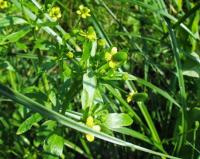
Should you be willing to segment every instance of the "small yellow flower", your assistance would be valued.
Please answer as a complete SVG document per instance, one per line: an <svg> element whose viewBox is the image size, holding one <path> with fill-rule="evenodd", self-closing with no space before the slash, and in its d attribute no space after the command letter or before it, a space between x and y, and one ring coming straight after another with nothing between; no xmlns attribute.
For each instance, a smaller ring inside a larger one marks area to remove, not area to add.
<svg viewBox="0 0 200 159"><path fill-rule="evenodd" d="M55 21L59 19L60 17L61 19L62 14L61 16L61 11L59 7L55 7L51 8L51 9L49 13L49 16Z"/></svg>
<svg viewBox="0 0 200 159"><path fill-rule="evenodd" d="M91 41L95 41L97 39L96 34L96 33L93 27L89 27L87 31L88 32L80 31L80 35L90 40Z"/></svg>
<svg viewBox="0 0 200 159"><path fill-rule="evenodd" d="M0 0L0 9L3 9L8 8L8 2L4 0Z"/></svg>
<svg viewBox="0 0 200 159"><path fill-rule="evenodd" d="M86 121L86 125L91 128L94 129L94 130L99 132L101 129L102 128L98 125L94 125L94 120L92 116L89 116ZM95 138L94 135L90 134L86 134L86 138L89 142L93 142Z"/></svg>
<svg viewBox="0 0 200 159"><path fill-rule="evenodd" d="M115 67L119 64L117 62L112 60L113 54L114 56L117 52L117 48L115 47L113 47L110 52L106 52L105 55L105 60L108 62L109 66L109 67L113 68L117 68Z"/></svg>
<svg viewBox="0 0 200 159"><path fill-rule="evenodd" d="M130 92L127 98L127 102L130 103L132 101L133 95L136 93L134 92Z"/></svg>
<svg viewBox="0 0 200 159"><path fill-rule="evenodd" d="M66 55L69 59L73 59L74 55L71 51L66 54Z"/></svg>
<svg viewBox="0 0 200 159"><path fill-rule="evenodd" d="M82 5L80 5L79 8L80 9L75 12L80 16L80 17L84 19L90 16L91 16L90 13L90 9Z"/></svg>

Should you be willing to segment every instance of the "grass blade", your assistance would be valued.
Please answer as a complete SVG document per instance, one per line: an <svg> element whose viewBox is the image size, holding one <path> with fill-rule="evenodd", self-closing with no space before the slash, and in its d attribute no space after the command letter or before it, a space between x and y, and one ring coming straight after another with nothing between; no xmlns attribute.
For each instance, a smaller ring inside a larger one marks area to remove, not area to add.
<svg viewBox="0 0 200 159"><path fill-rule="evenodd" d="M184 79L182 71L180 58L179 55L179 50L176 39L174 32L169 22L167 21L166 21L168 25L169 32L171 44L174 56L174 58L177 74L178 81L180 90L181 100L182 109L181 110L181 124L182 128L180 133L184 134L182 135L181 135L179 139L177 148L177 152L179 152L181 148L186 141L186 134L184 132L188 131L187 130L186 110L186 95L185 88Z"/></svg>

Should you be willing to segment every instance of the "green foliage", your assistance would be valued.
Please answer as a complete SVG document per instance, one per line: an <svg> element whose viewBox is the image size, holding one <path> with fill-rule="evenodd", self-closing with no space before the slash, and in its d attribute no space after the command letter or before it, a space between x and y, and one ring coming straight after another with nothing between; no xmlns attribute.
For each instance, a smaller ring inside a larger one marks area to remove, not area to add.
<svg viewBox="0 0 200 159"><path fill-rule="evenodd" d="M58 156L62 156L64 144L64 139L60 136L56 134L52 134L52 135L48 137L48 138L45 142L43 147L45 152L48 152L54 155Z"/></svg>
<svg viewBox="0 0 200 159"><path fill-rule="evenodd" d="M133 121L130 117L129 115L121 113L122 114L116 113L111 113L106 116L105 124L107 127L112 129L113 128L119 128L125 126L130 126L133 122Z"/></svg>
<svg viewBox="0 0 200 159"><path fill-rule="evenodd" d="M102 0L85 0L81 1L61 0L49 0L45 1L39 0L0 0L0 158L25 158L29 159L46 158L91 158L111 158L115 159L126 158L174 158L195 159L200 157L200 131L199 127L200 117L200 58L199 46L200 1L176 0L169 1L159 0L120 0L116 1Z"/></svg>
<svg viewBox="0 0 200 159"><path fill-rule="evenodd" d="M18 136L19 135L26 132L27 131L31 129L31 127L42 119L42 116L40 114L36 113L32 115L21 124L17 131Z"/></svg>
<svg viewBox="0 0 200 159"><path fill-rule="evenodd" d="M146 101L144 100L148 99L148 94L144 93L135 93L132 98L133 101Z"/></svg>

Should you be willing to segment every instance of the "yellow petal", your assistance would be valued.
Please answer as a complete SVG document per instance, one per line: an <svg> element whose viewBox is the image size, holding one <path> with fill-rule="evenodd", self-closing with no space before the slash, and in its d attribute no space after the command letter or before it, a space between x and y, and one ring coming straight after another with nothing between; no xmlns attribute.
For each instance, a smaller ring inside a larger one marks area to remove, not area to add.
<svg viewBox="0 0 200 159"><path fill-rule="evenodd" d="M106 52L105 55L105 59L106 61L110 61L112 57L112 55L108 52Z"/></svg>
<svg viewBox="0 0 200 159"><path fill-rule="evenodd" d="M98 125L94 125L92 128L96 131L100 131L101 129L102 128Z"/></svg>
<svg viewBox="0 0 200 159"><path fill-rule="evenodd" d="M134 94L134 92L133 92L129 93L129 94L127 98L127 101L128 103L131 102Z"/></svg>
<svg viewBox="0 0 200 159"><path fill-rule="evenodd" d="M60 12L57 16L58 18L62 18L60 17L62 16Z"/></svg>
<svg viewBox="0 0 200 159"><path fill-rule="evenodd" d="M59 12L60 11L59 7L56 7L52 8L54 12Z"/></svg>
<svg viewBox="0 0 200 159"><path fill-rule="evenodd" d="M89 127L93 127L94 125L94 121L92 116L89 116L86 121L86 125Z"/></svg>
<svg viewBox="0 0 200 159"><path fill-rule="evenodd" d="M81 4L79 7L80 10L83 10L84 8L83 4L82 6Z"/></svg>
<svg viewBox="0 0 200 159"><path fill-rule="evenodd" d="M116 69L117 63L111 60L110 62L109 60L109 67L114 69L115 67Z"/></svg>
<svg viewBox="0 0 200 159"><path fill-rule="evenodd" d="M57 17L53 16L55 17L52 17L52 20L57 21Z"/></svg>
<svg viewBox="0 0 200 159"><path fill-rule="evenodd" d="M132 99L129 95L127 98L127 102L130 103Z"/></svg>
<svg viewBox="0 0 200 159"><path fill-rule="evenodd" d="M79 15L82 13L80 12L82 11L78 10L75 12Z"/></svg>
<svg viewBox="0 0 200 159"><path fill-rule="evenodd" d="M111 54L116 54L117 52L117 48L115 47L114 46L111 50Z"/></svg>
<svg viewBox="0 0 200 159"><path fill-rule="evenodd" d="M85 19L86 17L86 15L84 14L82 14L82 18Z"/></svg>
<svg viewBox="0 0 200 159"><path fill-rule="evenodd" d="M94 136L90 134L86 134L86 138L89 142L93 142L94 140Z"/></svg>

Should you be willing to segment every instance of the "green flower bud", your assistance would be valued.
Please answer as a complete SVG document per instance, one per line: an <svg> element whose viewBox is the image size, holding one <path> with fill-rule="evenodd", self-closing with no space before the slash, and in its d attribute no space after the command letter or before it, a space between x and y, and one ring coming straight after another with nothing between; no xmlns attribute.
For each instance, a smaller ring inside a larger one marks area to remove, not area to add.
<svg viewBox="0 0 200 159"><path fill-rule="evenodd" d="M112 60L116 62L125 62L126 61L128 57L126 52L118 52L112 56Z"/></svg>

